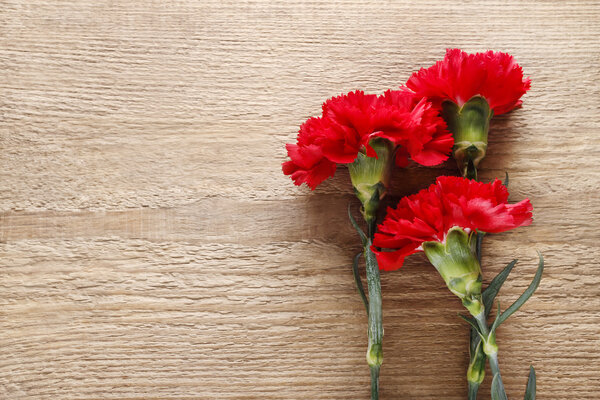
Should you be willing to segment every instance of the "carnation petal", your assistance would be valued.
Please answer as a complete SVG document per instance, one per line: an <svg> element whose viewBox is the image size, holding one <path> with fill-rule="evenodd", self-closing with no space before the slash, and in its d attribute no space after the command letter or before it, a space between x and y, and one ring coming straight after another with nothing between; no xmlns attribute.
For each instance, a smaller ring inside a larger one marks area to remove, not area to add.
<svg viewBox="0 0 600 400"><path fill-rule="evenodd" d="M436 183L414 195L402 198L395 209L389 209L374 238L374 246L388 251L382 253L382 261L387 267L396 269L402 257L417 251L425 241L443 242L449 230L454 227L496 233L532 224L532 207L528 198L516 204L507 204L508 190L497 180L491 183L484 183L457 177L442 176L437 178ZM401 255L392 255L399 251Z"/></svg>
<svg viewBox="0 0 600 400"><path fill-rule="evenodd" d="M445 100L450 100L460 107L473 96L480 95L487 100L496 116L510 111L522 103L520 99L529 89L531 80L523 76L522 68L515 62L513 57L506 53L489 51L482 53L469 54L459 49L448 49L443 60L437 62L429 68L423 68L416 72L408 79L406 86L417 94L428 98L438 106Z"/></svg>

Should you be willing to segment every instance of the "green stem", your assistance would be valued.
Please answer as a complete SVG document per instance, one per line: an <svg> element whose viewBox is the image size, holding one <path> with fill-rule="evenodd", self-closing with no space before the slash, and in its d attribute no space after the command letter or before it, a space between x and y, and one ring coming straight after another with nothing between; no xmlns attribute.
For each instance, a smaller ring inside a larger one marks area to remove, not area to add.
<svg viewBox="0 0 600 400"><path fill-rule="evenodd" d="M366 268L367 282L369 293L369 335L374 344L381 345L383 335L382 320L382 303L380 277L379 270L375 256L375 255L370 248L371 243L370 238L366 247L365 245L365 252Z"/></svg>
<svg viewBox="0 0 600 400"><path fill-rule="evenodd" d="M473 382L469 382L468 389L468 399L471 400L476 400L478 391L480 385L477 383Z"/></svg>
<svg viewBox="0 0 600 400"><path fill-rule="evenodd" d="M480 383L474 382L468 380L468 400L477 400L477 395ZM477 349L478 345L481 340L478 334L475 329L471 326L470 338L470 342L471 349ZM477 259L481 265L481 255L482 257L481 249L482 241L485 233L478 231L476 241L476 251ZM470 365L475 362L474 357L483 357L483 367L485 367L485 360L487 357L482 351L478 354L475 354L475 351L470 351Z"/></svg>
<svg viewBox="0 0 600 400"><path fill-rule="evenodd" d="M477 171L476 167L471 159L469 159L468 162L467 166L466 173L465 177L469 179L477 181Z"/></svg>
<svg viewBox="0 0 600 400"><path fill-rule="evenodd" d="M490 365L492 376L498 376L499 387L506 397L505 391L500 372L497 352L493 352L495 353L486 354L488 358ZM489 335L489 330L485 316L485 310L478 314L475 318L483 336L487 338Z"/></svg>
<svg viewBox="0 0 600 400"><path fill-rule="evenodd" d="M364 248L364 253L366 264L366 272L369 297L368 332L368 348L366 358L371 370L371 377L372 399L377 399L379 371L383 360L382 343L383 335L382 312L382 301L379 269L375 255L370 249L371 243L371 239L369 238Z"/></svg>
<svg viewBox="0 0 600 400"><path fill-rule="evenodd" d="M379 382L379 376L380 370L383 360L382 343L384 331L383 332L382 311L382 301L380 277L379 269L375 255L371 250L371 246L375 228L375 216L364 219L368 227L368 238L364 246L364 254L366 269L367 284L369 297L368 328L368 348L366 357L371 373L371 400L378 400Z"/></svg>
<svg viewBox="0 0 600 400"><path fill-rule="evenodd" d="M379 373L380 367L378 366L372 366L371 368L370 366L371 376L371 399L374 400L378 400L379 390Z"/></svg>
<svg viewBox="0 0 600 400"><path fill-rule="evenodd" d="M372 241L373 239L376 227L376 216L374 216L371 218L366 220L367 226L368 224L367 228L368 238Z"/></svg>

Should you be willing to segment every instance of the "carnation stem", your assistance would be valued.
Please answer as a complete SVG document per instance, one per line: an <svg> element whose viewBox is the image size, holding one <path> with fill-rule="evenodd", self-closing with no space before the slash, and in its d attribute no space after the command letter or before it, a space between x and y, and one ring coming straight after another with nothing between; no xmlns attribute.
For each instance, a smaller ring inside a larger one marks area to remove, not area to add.
<svg viewBox="0 0 600 400"><path fill-rule="evenodd" d="M477 169L472 160L470 158L468 161L467 168L465 174L466 174L465 177L469 179L471 179L477 181Z"/></svg>
<svg viewBox="0 0 600 400"><path fill-rule="evenodd" d="M379 396L379 373L380 367L370 367L371 375L371 399L373 400L377 400L379 399L378 394Z"/></svg>
<svg viewBox="0 0 600 400"><path fill-rule="evenodd" d="M477 399L477 395L480 384L478 383L472 382L468 382L468 399L471 400L475 400Z"/></svg>
<svg viewBox="0 0 600 400"><path fill-rule="evenodd" d="M475 382L467 379L468 385L468 400L477 400L477 395L480 384L479 382ZM478 231L476 241L476 255L480 264L481 264L482 251L481 250L482 241L485 234L484 232ZM470 339L471 343L470 344L471 348L477 348L477 343L479 343L480 339L475 329L476 328L471 327ZM475 362L474 357L483 357L483 362L485 367L485 359L488 357L484 354L475 354L472 350L470 353L470 365Z"/></svg>
<svg viewBox="0 0 600 400"><path fill-rule="evenodd" d="M499 367L498 356L497 352L493 353L487 354L490 365L492 376L497 376L498 378L499 387L506 399L505 389L502 380ZM489 333L489 329L487 323L485 315L485 309L480 313L475 318L480 329L484 337L488 337Z"/></svg>
<svg viewBox="0 0 600 400"><path fill-rule="evenodd" d="M366 358L371 371L371 400L378 400L379 380L379 373L383 360L382 343L383 335L382 312L382 301L379 269L375 255L370 249L372 238L369 238L364 248L364 254L366 262L366 272L369 297L368 330L368 348Z"/></svg>

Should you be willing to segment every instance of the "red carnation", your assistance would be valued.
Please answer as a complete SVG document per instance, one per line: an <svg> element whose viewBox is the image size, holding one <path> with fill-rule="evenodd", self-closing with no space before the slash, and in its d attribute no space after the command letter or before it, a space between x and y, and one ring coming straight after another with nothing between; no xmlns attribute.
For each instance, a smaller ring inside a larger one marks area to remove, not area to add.
<svg viewBox="0 0 600 400"><path fill-rule="evenodd" d="M398 90L394 91L388 90L384 95L379 97L380 109L411 110L404 113L398 112L394 115L395 128L388 129L382 128L382 132L378 136L385 138L403 147L396 154L396 164L401 167L407 165L409 155L416 162L422 165L429 166L438 165L447 159L454 142L452 135L446 128L446 124L438 115L438 111L434 109L431 102L406 90ZM379 125L384 127L387 122L384 117Z"/></svg>
<svg viewBox="0 0 600 400"><path fill-rule="evenodd" d="M449 100L461 107L474 96L479 95L486 99L495 115L503 114L522 104L521 98L530 87L530 78L524 78L522 69L514 60L513 56L506 53L489 51L482 53L469 54L459 49L448 49L445 58L429 68L423 68L411 76L406 84L414 92L433 101L438 105L445 100Z"/></svg>
<svg viewBox="0 0 600 400"><path fill-rule="evenodd" d="M402 148L397 151L396 162L402 166L406 165L409 156L415 161L423 165L436 165L447 159L453 144L452 135L447 131L445 122L432 107L431 103L404 89L403 91L388 91L382 96L365 94L360 90L329 99L323 105L323 113L321 118L311 118L301 126L296 143L286 145L291 161L283 163L283 174L290 175L297 185L304 183L313 189L324 180L335 173L336 163L349 164L354 162L360 153L376 158L377 154L371 145L371 139L383 138Z"/></svg>
<svg viewBox="0 0 600 400"><path fill-rule="evenodd" d="M491 233L497 233L528 225L532 222L532 206L527 199L515 204L507 204L508 192L499 180L487 184L463 178L442 176L437 179L436 183L414 195L402 198L396 209L388 208L386 217L375 235L374 242L375 247L391 250L376 252L379 268L386 270L394 270L401 267L406 256L422 250L421 245L425 242L431 241L444 242L447 232L454 227L459 227L467 231L481 231Z"/></svg>
<svg viewBox="0 0 600 400"><path fill-rule="evenodd" d="M372 397L377 399L379 374L383 359L383 334L380 279L378 266L371 247L380 200L384 197L394 161L398 164L405 165L409 157L425 166L439 164L447 158L453 146L453 137L446 129L446 124L431 103L407 90L387 92L381 96L367 94L357 91L331 98L322 105L322 117L308 119L300 128L296 144L290 144L286 146L290 160L282 164L284 174L290 175L297 186L305 182L312 190L324 180L334 174L338 163L347 165L355 195L361 203L361 212L367 227L367 237L359 227L364 254L369 298L368 303L361 286L361 292L368 311L369 327L367 332L369 338L366 358L371 370ZM360 282L359 269L353 268L356 282ZM356 222L350 217L356 227Z"/></svg>
<svg viewBox="0 0 600 400"><path fill-rule="evenodd" d="M287 144L286 149L291 160L283 163L282 168L285 175L290 175L296 185L307 184L312 190L324 180L334 175L336 170L337 164L331 161L324 156L320 145L322 133L327 127L323 120L319 118L309 118L300 128L297 140L297 144Z"/></svg>

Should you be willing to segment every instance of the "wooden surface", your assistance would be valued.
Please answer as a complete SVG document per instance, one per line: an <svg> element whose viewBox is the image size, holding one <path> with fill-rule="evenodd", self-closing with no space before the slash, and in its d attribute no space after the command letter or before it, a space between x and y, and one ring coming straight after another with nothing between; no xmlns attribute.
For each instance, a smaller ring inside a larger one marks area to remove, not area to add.
<svg viewBox="0 0 600 400"><path fill-rule="evenodd" d="M206 0L192 1L0 0L0 399L368 399L365 313L354 286L349 264L359 245L344 213L349 202L357 209L344 168L314 192L294 186L281 172L285 143L293 141L299 124L319 111L320 103L328 97L357 88L377 93L403 83L411 72L442 57L446 46L472 51L491 49L512 52L534 82L522 109L492 121L489 153L480 170L484 180L510 173L511 200L532 199L535 219L533 226L485 238L483 267L486 281L514 257L521 260L499 298L507 307L527 285L536 267L536 249L544 253L548 265L540 289L525 307L499 329L500 360L510 399L522 398L530 362L538 371L538 400L598 399L600 391L599 137L600 71L600 4L596 1L336 1L315 2ZM465 399L466 326L456 315L462 308L422 256L413 256L401 271L383 274L385 338L381 399ZM410 168L396 172L390 203L431 183L438 174L456 174L451 161L441 168Z"/></svg>

